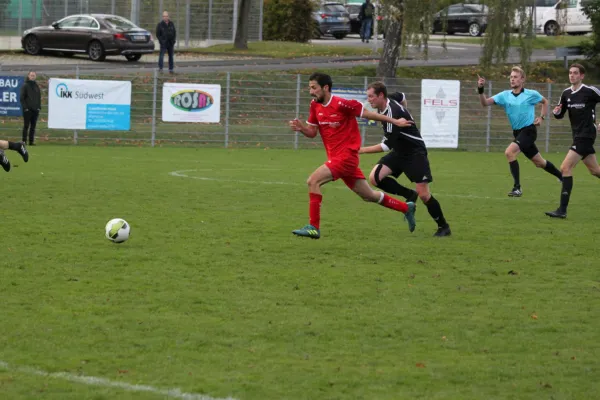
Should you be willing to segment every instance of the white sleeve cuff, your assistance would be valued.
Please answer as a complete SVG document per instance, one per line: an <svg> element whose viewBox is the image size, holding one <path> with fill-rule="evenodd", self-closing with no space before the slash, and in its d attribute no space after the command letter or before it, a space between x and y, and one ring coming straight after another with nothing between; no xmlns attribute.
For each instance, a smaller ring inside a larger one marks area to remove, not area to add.
<svg viewBox="0 0 600 400"><path fill-rule="evenodd" d="M318 128L318 124L314 124L309 122L310 121L306 121L307 124L313 126L317 126Z"/></svg>
<svg viewBox="0 0 600 400"><path fill-rule="evenodd" d="M386 152L390 150L390 148L383 142L382 141L381 146L384 152L385 150Z"/></svg>

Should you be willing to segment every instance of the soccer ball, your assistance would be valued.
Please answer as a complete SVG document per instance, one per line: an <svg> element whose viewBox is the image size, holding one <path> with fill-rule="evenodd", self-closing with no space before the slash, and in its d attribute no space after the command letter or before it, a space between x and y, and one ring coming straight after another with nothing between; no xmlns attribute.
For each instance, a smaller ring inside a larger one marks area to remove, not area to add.
<svg viewBox="0 0 600 400"><path fill-rule="evenodd" d="M105 228L106 238L110 240L115 243L120 243L124 242L129 238L130 234L130 225L124 219L116 218L111 220L107 223Z"/></svg>

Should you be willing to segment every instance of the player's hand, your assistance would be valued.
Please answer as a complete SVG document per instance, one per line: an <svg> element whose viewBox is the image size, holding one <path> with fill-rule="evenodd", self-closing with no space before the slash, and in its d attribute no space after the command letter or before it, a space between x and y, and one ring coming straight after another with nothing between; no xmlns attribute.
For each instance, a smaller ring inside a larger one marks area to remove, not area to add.
<svg viewBox="0 0 600 400"><path fill-rule="evenodd" d="M559 115L561 113L562 107L562 103L558 105L553 109L553 113L556 115Z"/></svg>
<svg viewBox="0 0 600 400"><path fill-rule="evenodd" d="M536 126L540 126L543 120L542 118L538 117L536 117L534 121L534 125Z"/></svg>
<svg viewBox="0 0 600 400"><path fill-rule="evenodd" d="M302 125L301 121L297 118L296 118L293 120L289 121L289 125L292 131L301 131L303 126Z"/></svg>
<svg viewBox="0 0 600 400"><path fill-rule="evenodd" d="M399 118L401 119L395 119L393 124L399 127L409 127L414 125L414 121L408 120L404 118Z"/></svg>
<svg viewBox="0 0 600 400"><path fill-rule="evenodd" d="M486 81L485 78L482 77L478 75L477 74L478 78L478 87L484 87Z"/></svg>

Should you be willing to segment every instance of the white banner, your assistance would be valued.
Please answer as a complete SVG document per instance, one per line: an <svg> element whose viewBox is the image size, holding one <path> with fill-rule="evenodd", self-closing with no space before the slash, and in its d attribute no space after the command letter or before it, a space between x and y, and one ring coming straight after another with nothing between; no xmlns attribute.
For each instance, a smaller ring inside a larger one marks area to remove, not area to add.
<svg viewBox="0 0 600 400"><path fill-rule="evenodd" d="M421 96L421 116L420 131L425 142L428 148L458 148L459 124L460 90L460 81L452 80L432 80L422 79Z"/></svg>
<svg viewBox="0 0 600 400"><path fill-rule="evenodd" d="M48 97L48 127L54 129L107 130L130 130L131 90L131 81L81 80L51 78L49 82Z"/></svg>
<svg viewBox="0 0 600 400"><path fill-rule="evenodd" d="M217 85L194 84L178 83L164 83L163 88L162 113L162 120L166 122L192 122L215 123L220 122L220 108L221 86Z"/></svg>
<svg viewBox="0 0 600 400"><path fill-rule="evenodd" d="M370 104L367 100L366 90L362 89L342 88L338 88L336 87L331 91L332 95L341 97L345 99L356 100L362 103L367 111L377 112ZM359 125L377 126L378 122L374 121L367 120L363 118L357 118Z"/></svg>

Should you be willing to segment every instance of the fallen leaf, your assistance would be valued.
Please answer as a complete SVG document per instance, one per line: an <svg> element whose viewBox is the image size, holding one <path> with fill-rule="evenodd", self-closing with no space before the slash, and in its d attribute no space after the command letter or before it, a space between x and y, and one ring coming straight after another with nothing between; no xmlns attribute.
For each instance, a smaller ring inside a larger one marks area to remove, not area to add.
<svg viewBox="0 0 600 400"><path fill-rule="evenodd" d="M446 336L442 336L442 340L446 341L447 339L447 337Z"/></svg>
<svg viewBox="0 0 600 400"><path fill-rule="evenodd" d="M538 318L539 317L535 314L532 314L531 317L532 319L537 320Z"/></svg>
<svg viewBox="0 0 600 400"><path fill-rule="evenodd" d="M423 363L416 363L416 367L419 368L425 368L425 364Z"/></svg>

